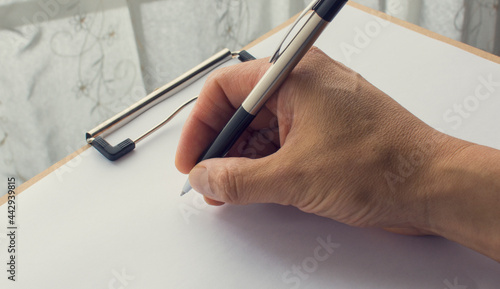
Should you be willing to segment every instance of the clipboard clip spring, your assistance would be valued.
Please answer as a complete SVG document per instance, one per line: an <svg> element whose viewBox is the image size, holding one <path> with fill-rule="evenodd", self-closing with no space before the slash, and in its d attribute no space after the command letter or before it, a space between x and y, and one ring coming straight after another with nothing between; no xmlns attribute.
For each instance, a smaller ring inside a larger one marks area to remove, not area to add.
<svg viewBox="0 0 500 289"><path fill-rule="evenodd" d="M138 143L172 120L179 112L192 103L197 100L198 96L194 97L183 104L178 108L164 120L134 140L128 138L114 146L105 140L104 136L110 134L131 121L152 107L170 97L191 84L230 59L237 58L243 62L256 59L245 50L233 52L226 48L222 50L169 83L157 89L147 96L123 111L104 122L86 133L86 141L99 151L101 154L111 161L117 160L135 149L137 143Z"/></svg>

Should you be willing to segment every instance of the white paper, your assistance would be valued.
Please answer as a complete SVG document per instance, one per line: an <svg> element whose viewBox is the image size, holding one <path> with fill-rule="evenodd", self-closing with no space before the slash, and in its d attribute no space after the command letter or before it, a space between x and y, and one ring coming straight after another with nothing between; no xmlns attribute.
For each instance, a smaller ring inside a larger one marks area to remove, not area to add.
<svg viewBox="0 0 500 289"><path fill-rule="evenodd" d="M267 205L208 207L197 193L191 193L181 198L179 194L186 177L174 168L174 156L182 125L189 112L185 110L168 125L138 145L136 151L116 162L110 162L93 149L88 150L23 192L18 198L18 282L9 282L4 269L0 275L0 288L328 288L479 288L484 289L497 288L500 283L500 264L471 250L438 237L409 237L396 235L376 229L353 228L328 219L306 214L290 207ZM481 74L500 80L498 65L392 24L385 27L370 45L348 63L339 48L340 43L350 41L356 27L364 27L374 17L347 6L318 41L320 47L335 58L348 64L428 123L461 137L500 148L498 137L491 132L500 130L499 115L491 112L500 105L499 87L455 132L442 118L445 109L462 100L475 90ZM187 99L199 93L203 79L148 112L111 137L114 142L137 135L166 115ZM258 57L268 56L275 47L280 35L276 35L249 50ZM0 248L6 247L5 224L0 228ZM7 251L2 249L0 253L0 263L6 264ZM0 216L8 216L4 204L0 209Z"/></svg>

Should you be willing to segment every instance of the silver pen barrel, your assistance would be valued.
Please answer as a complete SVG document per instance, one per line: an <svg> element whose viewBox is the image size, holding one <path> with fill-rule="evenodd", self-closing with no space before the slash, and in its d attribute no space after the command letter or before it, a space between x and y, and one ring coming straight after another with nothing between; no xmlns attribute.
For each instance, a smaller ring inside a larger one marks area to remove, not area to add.
<svg viewBox="0 0 500 289"><path fill-rule="evenodd" d="M313 12L312 12L299 32L295 36L285 49L275 58L277 58L272 65L250 93L242 104L243 109L255 116L266 102L280 86L281 84L314 43L321 33L329 23Z"/></svg>

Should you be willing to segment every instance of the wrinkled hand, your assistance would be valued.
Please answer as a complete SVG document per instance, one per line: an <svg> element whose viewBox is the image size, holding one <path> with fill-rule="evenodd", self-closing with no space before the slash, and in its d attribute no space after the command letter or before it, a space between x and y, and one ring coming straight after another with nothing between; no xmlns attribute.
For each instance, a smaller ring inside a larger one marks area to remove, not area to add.
<svg viewBox="0 0 500 289"><path fill-rule="evenodd" d="M276 94L271 98L245 133L233 147L226 158L207 160L194 167L198 158L222 128L268 68L267 60L258 60L218 70L209 77L184 128L177 152L176 165L181 172L190 174L190 181L194 189L208 198L208 202L214 204L229 203L233 204L272 203L295 206L303 211L331 218L351 225L407 228L410 234L415 223L426 223L425 194L416 189L426 171L415 169L405 181L397 180L397 175L403 157L411 159L413 151L421 151L420 145L427 139L444 142L447 137L437 132L418 119L385 94L370 84L358 74L329 58L317 48L312 48L290 75ZM431 147L417 160L420 168L426 166L438 152L439 146Z"/></svg>
<svg viewBox="0 0 500 289"><path fill-rule="evenodd" d="M185 125L176 155L176 166L182 173L190 173L189 179L194 189L204 195L207 202L212 205L262 203L274 203L294 206L303 211L330 218L353 226L376 227L403 234L435 234L453 240L500 261L500 155L500 151L457 139L438 132L419 120L387 95L370 84L358 74L329 58L317 48L313 48L306 55L236 143L225 158L206 160L195 166L197 159L216 136L265 72L269 66L266 60L257 60L218 70L209 77L192 112Z"/></svg>

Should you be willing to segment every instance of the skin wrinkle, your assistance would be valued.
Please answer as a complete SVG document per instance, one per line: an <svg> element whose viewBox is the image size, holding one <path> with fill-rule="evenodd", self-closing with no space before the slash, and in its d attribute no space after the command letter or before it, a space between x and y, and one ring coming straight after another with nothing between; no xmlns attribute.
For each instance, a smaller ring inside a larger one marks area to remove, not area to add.
<svg viewBox="0 0 500 289"><path fill-rule="evenodd" d="M325 188L325 191L338 191L338 187L345 188L342 193L330 194L338 196L340 199L337 201L332 201L333 204L339 203L340 204L351 203L358 204L358 210L354 210L348 214L343 216L338 216L339 220L354 226L367 226L361 223L368 220L368 211L362 210L369 204L373 204L371 194L368 192L374 189L367 190L356 188L359 187L363 187L363 184L370 182L363 176L357 180L358 186L354 183L345 183L345 180L340 180L334 181L338 185L329 188ZM346 161L343 169L333 175L340 175L341 171L349 175L353 175L358 166L354 163L361 158L353 158L355 159ZM322 208L320 207L315 211L321 215L327 215L333 208L326 207ZM352 154L349 152L342 151L338 153L344 158L348 155ZM334 163L336 160L328 160L327 163ZM316 180L311 183L316 183L321 182L321 180ZM345 210L341 207L336 210L339 211L343 211ZM360 190L361 193L352 193ZM313 189L317 191L317 188Z"/></svg>
<svg viewBox="0 0 500 289"><path fill-rule="evenodd" d="M225 197L227 198L227 202L232 203L239 201L243 204L249 203L243 198L239 196L239 193L242 192L241 188L243 188L245 178L236 178L235 176L239 175L239 167L235 166L230 166L228 170L219 170L219 178L222 178L222 181L219 181L218 184L223 184L224 187L219 190L225 193Z"/></svg>
<svg viewBox="0 0 500 289"><path fill-rule="evenodd" d="M209 98L202 95L199 97L203 97L203 101L208 103L202 106L197 106L197 109L201 111L197 113L202 115L200 117L196 116L198 114L194 114L199 120L211 128L214 132L218 132L225 124L230 118L231 114L235 112L235 109L231 103L227 102L223 102L215 101ZM210 116L211 115L217 115L218 117L214 119L211 118L205 121L206 116ZM222 113L222 118L220 117Z"/></svg>
<svg viewBox="0 0 500 289"><path fill-rule="evenodd" d="M309 189L310 185L309 179L307 174L305 174L304 169L310 164L309 160L302 161L301 158L302 154L300 148L293 147L287 142L280 150L276 152L274 156L276 159L280 159L280 163L276 161L274 171L278 173L272 177L274 177L289 180L295 180L295 182L286 182L279 186L279 195L284 195L283 199L277 202L283 205L292 205L300 208L300 203L305 192ZM302 164L299 166L296 164Z"/></svg>
<svg viewBox="0 0 500 289"><path fill-rule="evenodd" d="M297 180L300 182L295 184L290 190L296 198L290 200L290 203L294 206L298 207L302 211L310 213L314 213L316 208L316 203L313 208L311 206L316 198L318 196L322 193L319 190L317 196L305 193L309 191L311 187L311 183L315 181L315 175L311 176L307 173L307 169L310 163L298 162L302 164L302 165L298 167L294 166L288 166L288 175L289 179L293 180Z"/></svg>
<svg viewBox="0 0 500 289"><path fill-rule="evenodd" d="M261 199L265 197L266 190L270 185L268 182L273 180L269 180L268 176L271 175L276 178L284 179L288 179L290 176L290 170L291 168L288 162L284 164L279 162L273 161L268 158L265 164L266 170L260 173L262 178L267 180L266 184L265 182L259 183L260 185L259 193L262 197L258 199ZM272 198L272 202L283 205L290 205L294 203L291 197L299 195L294 189L290 182L286 182L276 190L276 194ZM283 152L279 151L272 156L274 159L278 159ZM290 192L295 192L291 194Z"/></svg>

